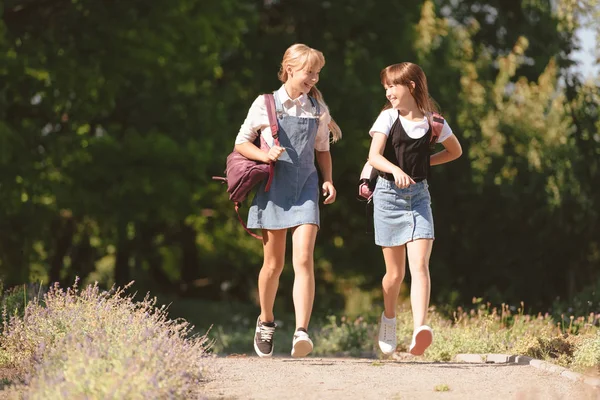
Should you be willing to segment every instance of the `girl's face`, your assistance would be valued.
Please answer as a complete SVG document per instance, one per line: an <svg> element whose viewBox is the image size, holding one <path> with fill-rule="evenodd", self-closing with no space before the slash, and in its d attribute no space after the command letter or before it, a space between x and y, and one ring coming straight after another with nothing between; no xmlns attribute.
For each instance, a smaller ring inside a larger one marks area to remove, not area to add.
<svg viewBox="0 0 600 400"><path fill-rule="evenodd" d="M389 83L384 85L386 93L386 97L390 102L393 108L397 109L411 104L411 101L414 101L413 97L407 85Z"/></svg>
<svg viewBox="0 0 600 400"><path fill-rule="evenodd" d="M288 80L293 90L303 93L307 94L314 85L316 85L319 79L320 68L308 66L306 68L293 70L290 66L288 72Z"/></svg>

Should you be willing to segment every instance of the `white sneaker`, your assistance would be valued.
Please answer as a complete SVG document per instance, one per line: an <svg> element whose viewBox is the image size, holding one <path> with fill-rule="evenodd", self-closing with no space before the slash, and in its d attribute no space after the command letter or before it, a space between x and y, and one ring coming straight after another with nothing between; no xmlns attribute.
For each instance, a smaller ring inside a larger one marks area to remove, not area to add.
<svg viewBox="0 0 600 400"><path fill-rule="evenodd" d="M297 330L293 337L293 341L292 345L291 356L295 358L306 357L313 349L313 343L308 334L308 333L302 330Z"/></svg>
<svg viewBox="0 0 600 400"><path fill-rule="evenodd" d="M431 328L426 325L422 325L414 332L412 342L409 349L409 352L414 355L422 355L426 349L430 346L433 340L433 332Z"/></svg>
<svg viewBox="0 0 600 400"><path fill-rule="evenodd" d="M381 350L384 354L389 355L395 352L397 344L396 333L396 318L390 319L385 318L383 312L380 321L379 334L379 338L378 342Z"/></svg>

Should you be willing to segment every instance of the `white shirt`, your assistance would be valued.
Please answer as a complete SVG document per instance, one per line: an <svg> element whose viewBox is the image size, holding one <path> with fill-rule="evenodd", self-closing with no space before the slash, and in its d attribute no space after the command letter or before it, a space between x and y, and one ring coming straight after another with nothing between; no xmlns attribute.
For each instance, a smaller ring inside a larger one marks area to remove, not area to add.
<svg viewBox="0 0 600 400"><path fill-rule="evenodd" d="M402 125L408 136L413 139L418 139L424 136L427 132L429 128L429 121L425 116L422 120L414 121L405 118L400 115L397 109L391 108L381 112L369 132L372 137L374 132L379 132L388 136L393 125L399 118ZM441 143L454 134L444 118L444 124L437 142Z"/></svg>
<svg viewBox="0 0 600 400"><path fill-rule="evenodd" d="M274 142L269 123L264 96L260 95L255 100L249 109L248 114L235 140L235 144L239 144L247 142L253 142L256 138L259 131L262 132L263 137L269 146L273 146ZM277 94L282 104L283 112L288 115L303 118L316 118L311 101L306 94L292 100L287 93L283 84L277 92ZM315 142L315 150L320 151L329 151L330 147L329 135L330 131L328 127L331 117L327 108L322 104L320 104L320 120Z"/></svg>

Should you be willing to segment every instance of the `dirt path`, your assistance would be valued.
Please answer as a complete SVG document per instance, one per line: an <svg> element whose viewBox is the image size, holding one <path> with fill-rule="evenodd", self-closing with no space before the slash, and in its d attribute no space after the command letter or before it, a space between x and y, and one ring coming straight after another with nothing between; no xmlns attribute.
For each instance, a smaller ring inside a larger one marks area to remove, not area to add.
<svg viewBox="0 0 600 400"><path fill-rule="evenodd" d="M405 361L363 359L357 358L317 358L293 359L285 356L266 359L251 356L247 357L219 357L210 361L210 375L204 391L209 399L317 399L321 400L340 399L507 399L531 400L536 399L569 399L600 400L600 394L588 386L527 365L494 364L436 363L409 360Z"/></svg>

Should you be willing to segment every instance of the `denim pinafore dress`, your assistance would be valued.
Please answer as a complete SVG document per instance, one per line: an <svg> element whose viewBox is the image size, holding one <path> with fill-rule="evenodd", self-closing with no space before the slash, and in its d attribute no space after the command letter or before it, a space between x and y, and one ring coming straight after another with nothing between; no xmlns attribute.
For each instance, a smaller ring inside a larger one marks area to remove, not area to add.
<svg viewBox="0 0 600 400"><path fill-rule="evenodd" d="M313 109L314 118L297 117L284 114L282 105L275 91L274 96L279 129L278 133L280 145L286 149L275 164L274 175L269 192L265 192L266 182L262 182L258 188L249 210L247 227L253 229L267 229L271 230L295 227L304 224L311 224L320 225L318 201L319 197L319 180L314 160L315 144L320 114L320 108L318 102L309 96Z"/></svg>

